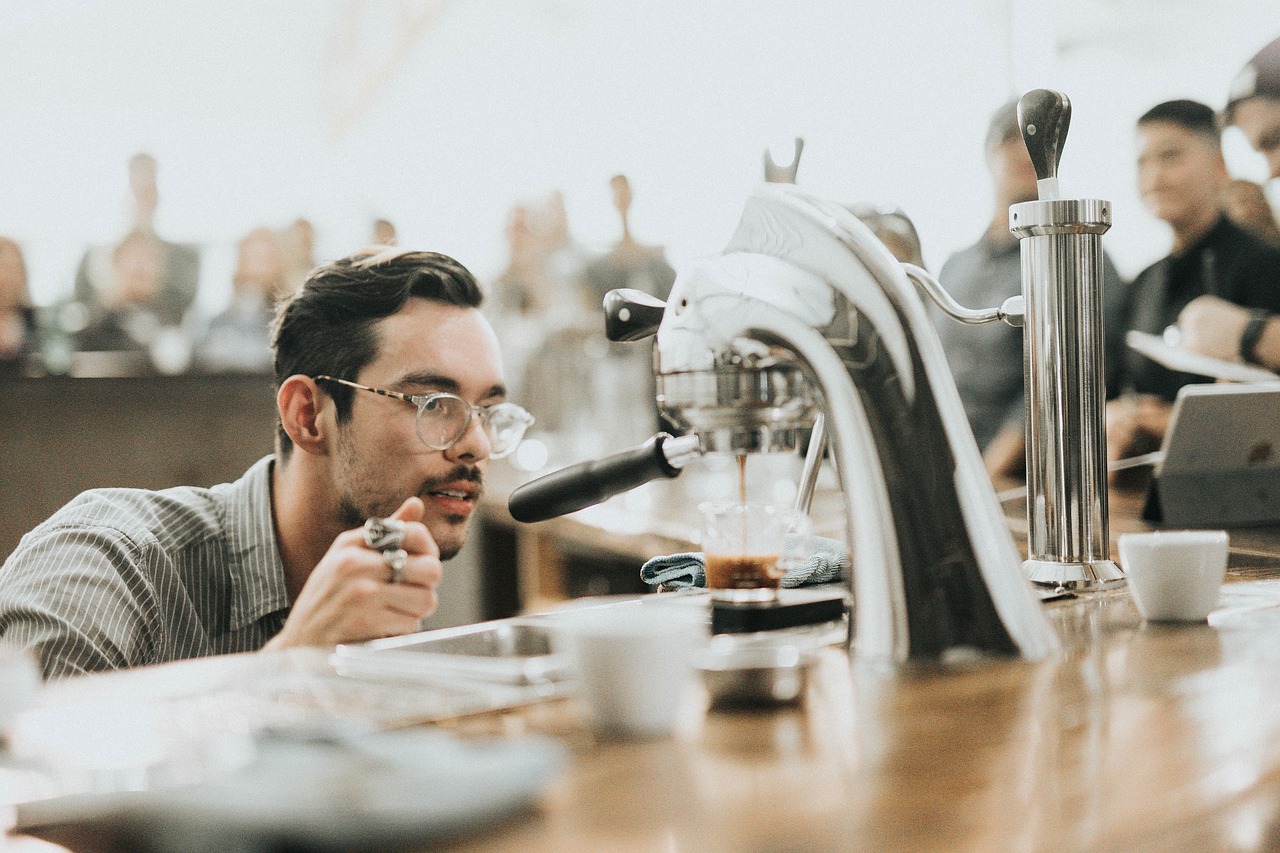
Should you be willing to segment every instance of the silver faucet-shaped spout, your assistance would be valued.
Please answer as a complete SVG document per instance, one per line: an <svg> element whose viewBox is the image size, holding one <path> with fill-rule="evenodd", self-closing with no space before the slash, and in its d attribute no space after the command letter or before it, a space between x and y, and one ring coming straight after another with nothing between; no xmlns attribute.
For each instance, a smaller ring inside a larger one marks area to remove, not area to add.
<svg viewBox="0 0 1280 853"><path fill-rule="evenodd" d="M1059 645L1027 580L965 415L940 343L916 291L900 265L862 223L838 205L784 184L766 184L753 193L725 253L679 275L658 328L655 359L659 404L671 419L700 436L703 451L752 452L766 449L822 412L842 493L853 562L854 650L858 656L899 662L943 660L975 653L1041 658Z"/></svg>

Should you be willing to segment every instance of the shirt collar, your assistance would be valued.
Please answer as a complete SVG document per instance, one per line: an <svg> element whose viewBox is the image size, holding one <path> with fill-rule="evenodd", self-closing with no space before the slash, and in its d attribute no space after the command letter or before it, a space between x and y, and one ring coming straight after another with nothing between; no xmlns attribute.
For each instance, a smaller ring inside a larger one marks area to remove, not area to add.
<svg viewBox="0 0 1280 853"><path fill-rule="evenodd" d="M230 616L230 630L240 630L269 614L288 609L289 603L284 568L275 533L271 494L271 478L274 459L269 455L251 466L245 474L225 491L222 509L227 537L229 571L233 592Z"/></svg>

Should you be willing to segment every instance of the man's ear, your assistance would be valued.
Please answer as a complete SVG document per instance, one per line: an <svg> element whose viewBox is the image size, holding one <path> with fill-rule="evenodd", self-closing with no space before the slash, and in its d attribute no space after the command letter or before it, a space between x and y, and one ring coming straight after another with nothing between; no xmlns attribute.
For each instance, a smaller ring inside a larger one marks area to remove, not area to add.
<svg viewBox="0 0 1280 853"><path fill-rule="evenodd" d="M335 413L331 398L324 394L314 380L304 375L298 374L288 377L281 385L277 394L277 405L282 427L297 449L310 454L325 455L329 453L329 441L332 431L336 428Z"/></svg>

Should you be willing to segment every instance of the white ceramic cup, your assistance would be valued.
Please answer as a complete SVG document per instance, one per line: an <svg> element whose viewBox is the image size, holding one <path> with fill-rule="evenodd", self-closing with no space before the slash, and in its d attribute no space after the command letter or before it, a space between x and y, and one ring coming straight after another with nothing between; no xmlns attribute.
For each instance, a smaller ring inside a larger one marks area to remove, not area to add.
<svg viewBox="0 0 1280 853"><path fill-rule="evenodd" d="M1149 621L1205 621L1217 600L1227 564L1229 539L1227 532L1220 530L1181 530L1123 534L1119 538L1119 551L1135 602L1142 617Z"/></svg>
<svg viewBox="0 0 1280 853"><path fill-rule="evenodd" d="M694 681L694 653L704 643L708 628L697 611L656 602L636 601L619 605L574 609L555 614L557 645L562 647L573 661L578 683L577 694L593 730L606 737L659 738L673 733L683 703L688 700Z"/></svg>

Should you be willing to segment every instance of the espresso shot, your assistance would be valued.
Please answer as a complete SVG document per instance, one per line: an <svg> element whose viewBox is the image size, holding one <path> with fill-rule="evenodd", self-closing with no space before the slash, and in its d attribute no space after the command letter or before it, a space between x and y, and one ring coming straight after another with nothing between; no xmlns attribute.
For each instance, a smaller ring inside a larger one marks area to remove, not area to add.
<svg viewBox="0 0 1280 853"><path fill-rule="evenodd" d="M778 554L762 555L745 554L741 555L721 554L707 554L705 566L706 570L707 586L712 589L777 589L784 572L778 566L780 558Z"/></svg>

